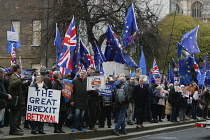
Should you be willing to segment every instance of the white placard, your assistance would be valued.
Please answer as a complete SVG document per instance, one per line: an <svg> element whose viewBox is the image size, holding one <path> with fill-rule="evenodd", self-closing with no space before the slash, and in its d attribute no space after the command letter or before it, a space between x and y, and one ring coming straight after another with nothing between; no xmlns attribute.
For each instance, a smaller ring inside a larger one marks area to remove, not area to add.
<svg viewBox="0 0 210 140"><path fill-rule="evenodd" d="M7 40L10 41L18 42L19 40L18 33L16 32L7 31Z"/></svg>
<svg viewBox="0 0 210 140"><path fill-rule="evenodd" d="M27 107L26 120L36 121L45 122L58 123L59 118L60 102L61 91L60 90L56 90L50 89L46 90L43 88L39 88L37 91L35 87L29 87L28 94Z"/></svg>
<svg viewBox="0 0 210 140"><path fill-rule="evenodd" d="M89 76L91 77L87 77L87 88L88 92L90 90L95 90L96 88L99 89L105 89L105 76Z"/></svg>

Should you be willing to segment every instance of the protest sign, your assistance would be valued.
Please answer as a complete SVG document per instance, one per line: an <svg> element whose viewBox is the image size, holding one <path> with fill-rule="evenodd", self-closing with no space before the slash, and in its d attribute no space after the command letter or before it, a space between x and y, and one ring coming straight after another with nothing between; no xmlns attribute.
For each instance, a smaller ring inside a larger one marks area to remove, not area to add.
<svg viewBox="0 0 210 140"><path fill-rule="evenodd" d="M99 92L101 95L101 96L112 97L112 85L107 83L108 84L106 84L104 89L100 89Z"/></svg>
<svg viewBox="0 0 210 140"><path fill-rule="evenodd" d="M65 82L64 87L64 89L62 91L62 96L67 97L65 98L71 99L71 97L73 90L73 84L68 83L70 82Z"/></svg>
<svg viewBox="0 0 210 140"><path fill-rule="evenodd" d="M24 80L30 80L31 79L34 72L33 70L25 69L23 69L21 75L24 76Z"/></svg>
<svg viewBox="0 0 210 140"><path fill-rule="evenodd" d="M112 104L112 98L104 96L102 98L103 106L111 106Z"/></svg>
<svg viewBox="0 0 210 140"><path fill-rule="evenodd" d="M174 86L175 92L182 92L181 88L178 86Z"/></svg>
<svg viewBox="0 0 210 140"><path fill-rule="evenodd" d="M88 92L90 90L95 90L96 88L99 89L104 89L105 87L105 76L89 76L91 77L87 77L87 88Z"/></svg>
<svg viewBox="0 0 210 140"><path fill-rule="evenodd" d="M60 96L61 92L60 90L56 90L50 89L46 90L43 88L36 89L35 87L29 87L28 93L27 108L26 116L26 120L35 121L45 122L58 123L59 118L60 102Z"/></svg>

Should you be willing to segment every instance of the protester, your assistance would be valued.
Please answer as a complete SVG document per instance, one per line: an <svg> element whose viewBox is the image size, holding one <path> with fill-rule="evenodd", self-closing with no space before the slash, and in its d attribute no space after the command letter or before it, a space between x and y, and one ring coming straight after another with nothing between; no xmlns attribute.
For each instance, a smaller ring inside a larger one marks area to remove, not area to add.
<svg viewBox="0 0 210 140"><path fill-rule="evenodd" d="M180 86L182 91L181 98L180 108L179 117L180 121L185 121L185 115L187 107L187 100L189 97L189 91L186 90L184 85L182 85Z"/></svg>
<svg viewBox="0 0 210 140"><path fill-rule="evenodd" d="M31 121L30 125L31 123L31 134L37 134L36 130L38 130L38 134L46 134L44 131L44 122L32 121ZM34 87L36 88L36 90L39 88L43 88L47 90L48 88L43 81L43 77L40 75L36 75L36 80L35 80L36 82L31 86Z"/></svg>
<svg viewBox="0 0 210 140"><path fill-rule="evenodd" d="M31 84L28 82L24 82L23 79L24 77L20 75L22 71L22 69L20 65L18 64L16 64L12 66L14 72L10 78L9 93L11 94L12 98L18 100L18 104L10 109L10 130L9 134L12 135L22 135L24 134L22 129L19 126L21 122L21 119L22 113L25 108L25 97L22 92L22 86L28 86ZM17 97L19 98L14 98Z"/></svg>
<svg viewBox="0 0 210 140"><path fill-rule="evenodd" d="M207 116L210 117L209 113L210 105L210 89L206 88L203 92L203 94L201 94L201 98L200 99L201 105L202 105L204 109L203 114L203 119L207 119Z"/></svg>
<svg viewBox="0 0 210 140"><path fill-rule="evenodd" d="M191 94L192 98L192 119L197 120L197 116L196 118L197 114L197 109L199 97L199 86L198 88L197 84L194 83L193 85L195 88L194 87L195 90L193 94Z"/></svg>
<svg viewBox="0 0 210 140"><path fill-rule="evenodd" d="M167 98L165 110L165 114L167 117L167 121L170 121L171 120L172 108L171 104L169 102ZM169 84L168 87L168 97L170 96L169 93L170 95L170 90L173 86L173 84Z"/></svg>
<svg viewBox="0 0 210 140"><path fill-rule="evenodd" d="M137 124L136 128L141 128L139 127L143 128L144 126L143 127L143 123L145 120L146 110L146 106L148 101L150 97L150 94L147 86L144 85L144 81L141 77L139 80L139 85L136 85L133 90L132 92L132 96L135 102L135 116L137 120Z"/></svg>
<svg viewBox="0 0 210 140"><path fill-rule="evenodd" d="M116 108L117 108L119 112L118 113L118 118L114 129L113 131L118 137L121 134L127 134L125 127L126 127L125 123L125 119L127 111L128 105L129 105L128 98L128 88L126 84L126 80L125 77L122 77L118 78L118 83L116 85L115 94L115 98Z"/></svg>
<svg viewBox="0 0 210 140"><path fill-rule="evenodd" d="M5 108L7 104L6 101L7 99L11 100L12 98L13 97L9 94L7 94L4 83L4 80L3 82L5 75L5 70L2 68L0 68L0 120L2 120L5 112ZM2 133L4 132L0 130L0 133Z"/></svg>
<svg viewBox="0 0 210 140"><path fill-rule="evenodd" d="M168 98L170 105L171 103L172 108L171 121L172 122L178 122L177 118L179 114L179 110L181 98L181 94L182 92L180 87L179 86L179 82L175 81L177 82L174 82L174 86L171 88L170 87L169 100Z"/></svg>
<svg viewBox="0 0 210 140"><path fill-rule="evenodd" d="M132 93L133 89L135 86L135 78L134 77L130 77L130 79L128 85L128 93L129 105L127 115L127 124L129 125L133 125L134 123L133 122L133 118L132 120L134 113L134 99L132 97Z"/></svg>
<svg viewBox="0 0 210 140"><path fill-rule="evenodd" d="M167 94L166 96L167 92L168 91L164 90L164 86L158 86L157 88L160 92L160 97L158 101L158 121L160 122L164 122L162 120L163 112L165 108L165 102L167 98Z"/></svg>
<svg viewBox="0 0 210 140"><path fill-rule="evenodd" d="M54 123L54 133L66 133L62 130L62 126L66 119L66 106L64 97L63 97L61 93L60 98L60 108L59 115L59 119L58 123ZM63 88L62 84L63 84L61 80L62 76L60 72L61 71L54 71L52 77L53 75L54 81L54 82L52 86L52 89L58 90L62 90Z"/></svg>
<svg viewBox="0 0 210 140"><path fill-rule="evenodd" d="M73 92L71 101L71 105L75 107L75 111L74 120L73 126L71 131L74 132L78 129L80 131L86 132L86 131L83 127L83 117L85 112L85 108L86 110L88 106L88 101L87 86L87 82L86 78L87 74L86 71L82 70L79 74L79 77L73 80Z"/></svg>
<svg viewBox="0 0 210 140"><path fill-rule="evenodd" d="M47 68L43 66L40 68L40 74L42 75L44 83L46 84L49 89L53 88L52 87L52 84L50 78L46 76L47 70Z"/></svg>
<svg viewBox="0 0 210 140"><path fill-rule="evenodd" d="M100 100L99 95L100 95L97 88L94 90L92 90L87 92L88 94L88 107L89 123L89 128L90 130L94 130L96 131L99 129L95 128L96 122L98 120L100 112ZM100 76L100 72L99 70L95 70L94 73L90 73L91 69L92 68L88 68L89 74L91 76Z"/></svg>
<svg viewBox="0 0 210 140"><path fill-rule="evenodd" d="M158 111L158 102L161 97L160 94L160 90L156 87L159 86L155 84L154 86L153 84L153 90L152 99L151 104L152 102L151 108L153 121L152 119L153 124L154 123L158 123L157 119Z"/></svg>

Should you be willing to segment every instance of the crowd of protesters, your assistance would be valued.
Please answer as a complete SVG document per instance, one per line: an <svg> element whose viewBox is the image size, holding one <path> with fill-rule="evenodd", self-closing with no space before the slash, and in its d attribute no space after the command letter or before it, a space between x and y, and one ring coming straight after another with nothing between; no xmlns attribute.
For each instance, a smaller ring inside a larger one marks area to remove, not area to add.
<svg viewBox="0 0 210 140"><path fill-rule="evenodd" d="M107 127L111 128L113 122L110 120L114 119L115 127L114 125L113 132L117 135L122 135L127 134L126 129L126 125L135 125L136 128L139 129L144 127L143 123L147 121L153 123L161 123L163 118L167 118L167 121L176 122L202 118L205 119L210 116L209 110L210 104L210 89L204 86L200 87L193 81L188 87L184 84L180 85L176 80L173 84L166 83L162 84L149 83L147 79L132 77L127 77L123 74L111 76L106 78L106 83L112 84L112 97L101 96L99 89L95 88L95 90L87 91L87 77L100 75L100 71L90 67L86 71L82 70L77 74L72 73L61 75L57 68L53 67L50 73L44 66L39 69L33 69L33 77L29 80L24 80L24 76L21 76L22 69L19 64L15 64L7 74L3 68L0 68L0 118L2 126L10 126L9 135L23 135L24 133L22 128L20 128L21 120L25 117L26 111L28 88L30 86L37 88L62 90L64 87L64 81L73 84L73 92L70 100L60 95L60 104L59 119L58 123L48 124L54 126L54 133L65 133L61 126L65 125L71 128L70 132L81 131L86 132L86 129L97 131L97 130L106 126L104 122L107 122ZM44 122L30 121L24 120L24 128L28 128L31 129L31 134L46 134L44 131Z"/></svg>

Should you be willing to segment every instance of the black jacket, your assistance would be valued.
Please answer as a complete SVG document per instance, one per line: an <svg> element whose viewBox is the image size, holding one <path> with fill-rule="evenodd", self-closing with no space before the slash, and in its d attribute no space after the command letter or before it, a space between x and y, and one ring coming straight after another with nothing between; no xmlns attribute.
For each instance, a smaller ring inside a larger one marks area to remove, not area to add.
<svg viewBox="0 0 210 140"><path fill-rule="evenodd" d="M132 95L133 98L135 102L135 105L146 106L149 100L150 96L150 94L147 86L143 85L143 88L140 87L140 85L136 85L133 90Z"/></svg>
<svg viewBox="0 0 210 140"><path fill-rule="evenodd" d="M178 105L180 105L182 97L180 92L175 92L175 90L173 86L172 88L170 88L169 98L168 99L169 103L173 106Z"/></svg>

